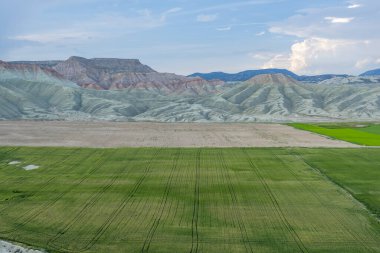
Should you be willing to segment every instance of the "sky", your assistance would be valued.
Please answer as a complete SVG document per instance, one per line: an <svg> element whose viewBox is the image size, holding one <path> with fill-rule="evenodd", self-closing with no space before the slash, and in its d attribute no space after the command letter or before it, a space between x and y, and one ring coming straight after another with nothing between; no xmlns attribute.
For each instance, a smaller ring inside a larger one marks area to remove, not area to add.
<svg viewBox="0 0 380 253"><path fill-rule="evenodd" d="M312 75L326 73L334 73L359 74L369 69L380 68L380 0L234 0L167 0L163 1L153 0L0 0L0 59L5 61L20 60L62 60L74 55L89 58L103 57L136 59L160 72L167 72L187 75L196 72L222 71L232 73L250 69L275 68L286 68L298 74Z"/></svg>

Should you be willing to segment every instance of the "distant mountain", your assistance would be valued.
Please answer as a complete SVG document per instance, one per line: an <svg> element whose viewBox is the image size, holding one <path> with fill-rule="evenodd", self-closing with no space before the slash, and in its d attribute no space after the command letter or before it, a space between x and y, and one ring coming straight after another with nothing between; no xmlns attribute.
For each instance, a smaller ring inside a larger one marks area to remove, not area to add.
<svg viewBox="0 0 380 253"><path fill-rule="evenodd" d="M325 74L321 75L309 76L304 75L302 76L298 76L297 75L296 80L304 82L315 83L316 83L330 79L335 78L344 78L349 77L349 75L343 74Z"/></svg>
<svg viewBox="0 0 380 253"><path fill-rule="evenodd" d="M160 73L145 65L141 64L139 60L133 59L96 58L89 59L73 56L67 60L59 63L52 68L69 80L73 81L83 88L90 88L100 90L113 90L128 89L132 88L159 91L166 94L180 94L184 93L189 94L217 93L217 86L224 83L221 81L208 81L201 78L187 77L169 73Z"/></svg>
<svg viewBox="0 0 380 253"><path fill-rule="evenodd" d="M328 79L336 77L348 77L348 75L341 75L329 74L310 76L302 75L304 76L299 76L292 72L288 70L284 69L262 69L258 70L249 70L241 72L235 74L231 74L222 72L200 73L195 73L188 76L194 77L198 76L203 78L207 80L216 79L222 80L227 82L246 81L255 76L265 74L281 74L286 75L295 79L296 80L305 82L316 83Z"/></svg>
<svg viewBox="0 0 380 253"><path fill-rule="evenodd" d="M365 72L359 75L362 76L371 76L380 75L380 69L375 69L373 70L372 70Z"/></svg>
<svg viewBox="0 0 380 253"><path fill-rule="evenodd" d="M33 65L37 65L41 67L52 67L56 65L61 62L63 61L59 60L48 60L46 61L11 61L7 63L12 64L22 64Z"/></svg>
<svg viewBox="0 0 380 253"><path fill-rule="evenodd" d="M285 69L263 69L259 70L248 70L233 74L221 72L201 73L195 73L188 76L191 77L200 77L204 79L209 80L216 79L228 82L246 81L247 80L255 76L263 74L284 74L291 77L295 78L299 77L297 75L290 71Z"/></svg>
<svg viewBox="0 0 380 253"><path fill-rule="evenodd" d="M346 84L353 85L365 85L376 84L380 84L380 76L374 76L370 75L372 76L356 76L340 77L336 77L319 82L319 84L324 85L348 85Z"/></svg>

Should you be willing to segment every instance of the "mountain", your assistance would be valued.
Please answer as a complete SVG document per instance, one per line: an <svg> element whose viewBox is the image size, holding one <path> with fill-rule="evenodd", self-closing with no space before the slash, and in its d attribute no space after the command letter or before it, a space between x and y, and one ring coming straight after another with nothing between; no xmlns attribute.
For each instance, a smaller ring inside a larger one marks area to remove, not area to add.
<svg viewBox="0 0 380 253"><path fill-rule="evenodd" d="M239 108L239 121L243 120L254 121L299 121L348 119L353 120L376 119L380 119L380 84L362 85L361 86L346 84L319 84L311 85L305 84L287 76L280 74L273 75L260 75L238 85L220 95L224 99L234 105L234 108Z"/></svg>
<svg viewBox="0 0 380 253"><path fill-rule="evenodd" d="M136 60L104 59L88 59L77 57L70 58L51 67L45 64L13 63L0 62L0 119L77 120L145 121L180 122L269 122L351 120L380 120L380 77L373 76L365 77L336 77L313 84L305 83L282 73L257 75L243 82L229 84L207 81L198 77L187 77L157 72Z"/></svg>
<svg viewBox="0 0 380 253"><path fill-rule="evenodd" d="M0 80L7 80L18 79L26 81L36 81L49 82L49 81L61 84L61 85L76 86L75 84L67 80L60 74L54 70L50 68L40 67L39 65L29 64L19 64L13 63L11 64L6 62L0 61Z"/></svg>
<svg viewBox="0 0 380 253"><path fill-rule="evenodd" d="M324 75L320 75L308 76L304 75L296 77L297 80L300 81L310 83L316 83L330 79L335 78L345 78L349 77L349 75L343 74L322 74Z"/></svg>
<svg viewBox="0 0 380 253"><path fill-rule="evenodd" d="M359 75L362 76L373 76L380 75L380 69L375 69L373 70L372 70L365 72Z"/></svg>
<svg viewBox="0 0 380 253"><path fill-rule="evenodd" d="M7 63L12 64L18 64L33 65L37 65L41 67L52 67L63 61L57 60L48 60L46 61L11 61Z"/></svg>
<svg viewBox="0 0 380 253"><path fill-rule="evenodd" d="M218 86L223 85L223 81L207 81L201 78L187 77L169 73L160 73L145 65L141 64L139 60L133 59L95 58L89 59L74 56L53 66L53 69L69 80L73 81L82 87L100 90L106 90L135 89L154 90L166 94L192 94L197 95L205 93L218 93Z"/></svg>
<svg viewBox="0 0 380 253"><path fill-rule="evenodd" d="M270 75L259 75L252 78L221 95L223 98L232 103L239 106L244 113L248 115L259 115L262 117L274 118L297 117L297 115L311 115L328 116L327 112L317 106L315 102L318 96L314 91L310 85L306 85L288 76L281 74L272 74Z"/></svg>
<svg viewBox="0 0 380 253"><path fill-rule="evenodd" d="M259 70L248 70L233 74L226 73L222 72L200 73L195 73L188 76L191 77L200 77L206 80L211 80L216 79L228 82L232 82L245 81L257 75L266 74L275 74L279 73L287 75L294 78L297 78L297 75L292 72L285 69L263 69Z"/></svg>
<svg viewBox="0 0 380 253"><path fill-rule="evenodd" d="M131 87L118 90L100 90L81 88L75 83L64 78L54 70L42 68L36 65L20 64L9 64L0 62L0 119L69 120L91 120L136 121L187 122L278 122L301 121L330 120L369 120L380 119L380 84L372 83L365 85L338 83L317 83L313 85L303 83L283 74L266 74L256 76L246 81L232 85L223 85L218 93L208 92L195 95L191 91L169 96L160 90ZM191 86L183 89L191 90Z"/></svg>
<svg viewBox="0 0 380 253"><path fill-rule="evenodd" d="M324 85L337 85L341 84L360 85L379 84L380 84L380 76L349 76L345 77L336 77L326 80L319 82L319 84Z"/></svg>
<svg viewBox="0 0 380 253"><path fill-rule="evenodd" d="M262 69L260 70L249 70L241 72L235 74L231 74L222 72L200 73L195 73L188 76L193 77L197 76L207 80L216 79L222 80L228 82L246 81L258 75L267 74L283 74L291 77L299 81L307 82L311 83L315 83L336 77L348 77L348 75L325 74L321 75L310 76L302 75L304 76L299 76L292 72L288 70L284 69Z"/></svg>

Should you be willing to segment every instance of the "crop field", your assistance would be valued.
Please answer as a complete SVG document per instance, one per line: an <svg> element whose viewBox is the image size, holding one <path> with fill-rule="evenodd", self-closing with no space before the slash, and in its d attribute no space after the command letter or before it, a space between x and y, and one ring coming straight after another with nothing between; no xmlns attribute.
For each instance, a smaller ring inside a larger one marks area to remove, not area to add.
<svg viewBox="0 0 380 253"><path fill-rule="evenodd" d="M320 171L337 184L345 189L368 208L372 213L376 214L378 219L380 219L380 155L379 149L367 149L360 151L353 149L330 149L326 150L314 149L304 149L302 153L305 160L311 167ZM326 157L334 158L332 159L326 159Z"/></svg>
<svg viewBox="0 0 380 253"><path fill-rule="evenodd" d="M380 124L376 123L323 123L311 124L297 123L293 123L288 125L290 125L298 129L305 130L323 135L328 136L334 139L346 141L356 144L370 146L380 146Z"/></svg>
<svg viewBox="0 0 380 253"><path fill-rule="evenodd" d="M380 149L248 148L114 148L107 149L81 148L2 147L0 151L0 239L19 242L46 249L51 252L263 252L380 252L380 223L374 212L379 211Z"/></svg>

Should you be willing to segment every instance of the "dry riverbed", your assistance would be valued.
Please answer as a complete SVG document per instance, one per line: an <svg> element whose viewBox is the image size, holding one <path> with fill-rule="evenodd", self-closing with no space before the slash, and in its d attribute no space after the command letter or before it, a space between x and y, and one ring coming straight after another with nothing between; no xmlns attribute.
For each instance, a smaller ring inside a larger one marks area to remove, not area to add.
<svg viewBox="0 0 380 253"><path fill-rule="evenodd" d="M0 146L43 146L96 147L209 147L355 147L356 145L341 141L329 139L319 135L295 129L289 126L278 124L236 123L161 123L139 122L79 122L57 121L0 121Z"/></svg>

